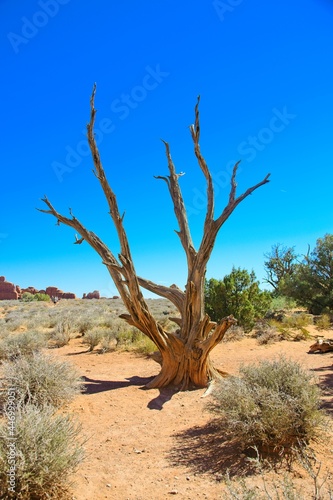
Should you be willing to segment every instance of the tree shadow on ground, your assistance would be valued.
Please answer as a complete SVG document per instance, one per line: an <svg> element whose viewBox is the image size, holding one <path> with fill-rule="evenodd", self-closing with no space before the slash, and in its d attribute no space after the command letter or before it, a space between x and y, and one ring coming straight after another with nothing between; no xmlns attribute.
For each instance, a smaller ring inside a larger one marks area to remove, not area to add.
<svg viewBox="0 0 333 500"><path fill-rule="evenodd" d="M83 394L89 395L125 388L131 386L141 386L140 389L146 390L145 385L151 381L155 376L145 377L134 376L123 381L109 381L92 379L86 376L83 376ZM164 404L171 399L178 390L171 388L163 388L159 390L159 395L150 401L147 406L149 409L156 410L162 410Z"/></svg>
<svg viewBox="0 0 333 500"><path fill-rule="evenodd" d="M317 373L320 378L318 386L323 390L322 404L322 408L327 412L333 416L333 364L328 366L317 368L313 368L312 371Z"/></svg>
<svg viewBox="0 0 333 500"><path fill-rule="evenodd" d="M245 454L240 444L226 436L220 424L216 419L203 426L197 426L174 435L176 444L171 451L168 458L174 467L180 466L189 468L195 473L204 473L215 474L220 481L220 476L228 471L230 477L235 476L253 475L259 473L254 460L249 459L249 454Z"/></svg>
<svg viewBox="0 0 333 500"><path fill-rule="evenodd" d="M146 384L151 381L155 377L140 377L136 376L129 378L124 381L109 381L92 379L86 376L82 376L83 381L84 393L88 395L120 389L131 386L142 386Z"/></svg>
<svg viewBox="0 0 333 500"><path fill-rule="evenodd" d="M178 392L178 390L171 388L165 387L167 388L163 388L159 389L159 395L148 403L147 407L152 410L162 410L165 403L171 400L174 394Z"/></svg>

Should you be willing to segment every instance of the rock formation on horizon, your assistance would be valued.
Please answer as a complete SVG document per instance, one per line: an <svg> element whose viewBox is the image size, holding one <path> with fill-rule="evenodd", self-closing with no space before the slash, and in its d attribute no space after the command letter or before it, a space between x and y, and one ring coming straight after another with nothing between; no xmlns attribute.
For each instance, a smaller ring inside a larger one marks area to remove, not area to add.
<svg viewBox="0 0 333 500"><path fill-rule="evenodd" d="M100 295L99 291L96 290L92 292L87 293L89 294L84 293L82 299L100 299Z"/></svg>
<svg viewBox="0 0 333 500"><path fill-rule="evenodd" d="M6 281L5 277L4 276L0 276L0 300L16 300L19 298L19 294L16 287L13 283Z"/></svg>
<svg viewBox="0 0 333 500"><path fill-rule="evenodd" d="M47 287L45 293L51 297L49 298L64 299L76 299L76 295L74 293L68 292L64 292L56 287Z"/></svg>
<svg viewBox="0 0 333 500"><path fill-rule="evenodd" d="M50 295L50 298L63 299L76 299L76 294L69 292L64 292L56 287L49 287L44 290L39 290L32 286L26 288L22 288L10 282L6 281L5 276L0 276L0 300L17 300L21 298L23 293L27 292L33 295L38 293Z"/></svg>

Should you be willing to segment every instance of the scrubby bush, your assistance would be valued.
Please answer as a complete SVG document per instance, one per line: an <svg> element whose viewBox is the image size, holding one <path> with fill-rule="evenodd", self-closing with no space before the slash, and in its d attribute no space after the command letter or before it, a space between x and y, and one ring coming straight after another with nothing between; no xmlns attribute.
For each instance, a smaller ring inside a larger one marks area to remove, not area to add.
<svg viewBox="0 0 333 500"><path fill-rule="evenodd" d="M28 292L24 292L21 297L21 300L24 302L30 302L34 301L34 295L32 293Z"/></svg>
<svg viewBox="0 0 333 500"><path fill-rule="evenodd" d="M142 334L141 333L137 328L133 327L129 327L127 328L125 324L120 330L116 332L115 336L118 343L117 346L125 350L132 350L133 344L140 338Z"/></svg>
<svg viewBox="0 0 333 500"><path fill-rule="evenodd" d="M31 331L27 332L13 334L10 334L2 339L0 342L0 359L7 359L12 360L17 358L20 356L28 356L39 351L46 346L47 342L46 336L39 332L34 332Z"/></svg>
<svg viewBox="0 0 333 500"><path fill-rule="evenodd" d="M21 357L12 362L5 362L2 367L3 377L1 385L7 387L15 387L16 395L16 403L21 406L29 403L41 407L47 405L58 407L69 401L82 390L82 384L77 371L70 363L58 360L44 354L38 353L29 358Z"/></svg>
<svg viewBox="0 0 333 500"><path fill-rule="evenodd" d="M304 341L308 340L312 338L310 333L306 328L302 327L301 327L298 332L294 335L293 340L296 341Z"/></svg>
<svg viewBox="0 0 333 500"><path fill-rule="evenodd" d="M70 416L54 415L54 408L48 407L40 408L32 405L28 405L18 410L15 421L15 480L14 493L9 490L10 485L8 471L8 442L5 438L0 440L0 498L25 500L34 499L61 499L68 488L68 478L70 474L74 473L84 456L83 451L80 425ZM5 421L0 427L0 433L1 437L8 435L7 423Z"/></svg>
<svg viewBox="0 0 333 500"><path fill-rule="evenodd" d="M319 330L326 330L330 329L331 325L331 322L330 317L328 314L324 314L319 317L316 322L316 326L317 326Z"/></svg>
<svg viewBox="0 0 333 500"><path fill-rule="evenodd" d="M1 340L9 335L10 332L9 331L7 328L7 326L4 319L2 318L0 318L0 340Z"/></svg>
<svg viewBox="0 0 333 500"><path fill-rule="evenodd" d="M233 325L228 329L223 338L223 342L234 342L242 340L245 336L245 333L243 328L239 326Z"/></svg>
<svg viewBox="0 0 333 500"><path fill-rule="evenodd" d="M304 313L292 314L294 315L284 317L282 321L283 324L291 328L302 328L309 325L313 324L313 316L309 314L307 314L303 312Z"/></svg>
<svg viewBox="0 0 333 500"><path fill-rule="evenodd" d="M101 328L93 328L86 333L82 340L82 344L86 344L89 346L89 350L90 352L101 342L104 332L105 331Z"/></svg>
<svg viewBox="0 0 333 500"><path fill-rule="evenodd" d="M283 339L280 338L277 329L268 325L257 330L255 335L258 343L260 345L266 345L274 343L279 341Z"/></svg>
<svg viewBox="0 0 333 500"><path fill-rule="evenodd" d="M150 355L155 352L157 348L156 346L147 336L140 332L140 335L138 335L133 344L133 351L144 355Z"/></svg>
<svg viewBox="0 0 333 500"><path fill-rule="evenodd" d="M245 448L256 446L260 450L274 450L278 452L289 451L307 442L316 435L317 429L323 419L323 413L319 410L320 400L320 392L309 374L297 363L282 358L274 361L264 361L257 365L250 365L241 367L239 377L234 376L223 380L216 385L214 391L214 400L209 406L210 410L216 414L221 422L221 428L232 438L237 438Z"/></svg>
<svg viewBox="0 0 333 500"><path fill-rule="evenodd" d="M82 335L84 335L96 325L96 320L93 319L87 316L81 316L83 317L79 317L76 321L77 327L78 332Z"/></svg>
<svg viewBox="0 0 333 500"><path fill-rule="evenodd" d="M99 324L102 327L114 330L116 330L119 328L119 324L123 325L123 321L119 320L117 317L117 320L114 316L108 315L109 316L105 316L100 319Z"/></svg>
<svg viewBox="0 0 333 500"><path fill-rule="evenodd" d="M101 339L100 345L101 347L101 353L103 353L110 352L115 350L117 346L117 341L114 332L113 332L109 330L105 330Z"/></svg>
<svg viewBox="0 0 333 500"><path fill-rule="evenodd" d="M58 319L55 323L55 327L53 331L49 333L50 347L62 347L68 344L71 338L75 337L75 332L77 332L77 326L69 316L65 316Z"/></svg>

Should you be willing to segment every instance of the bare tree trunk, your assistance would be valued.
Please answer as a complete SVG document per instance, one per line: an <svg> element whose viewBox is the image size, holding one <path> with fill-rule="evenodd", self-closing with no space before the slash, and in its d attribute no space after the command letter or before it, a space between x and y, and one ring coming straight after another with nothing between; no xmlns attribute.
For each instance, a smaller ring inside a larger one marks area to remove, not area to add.
<svg viewBox="0 0 333 500"><path fill-rule="evenodd" d="M101 257L109 272L128 311L120 317L140 330L154 342L161 355L161 371L147 386L148 388L163 387L172 384L178 388L184 390L190 387L205 387L210 380L220 376L220 372L212 366L209 355L213 348L222 340L225 333L236 321L232 316L224 318L218 324L212 321L205 312L204 301L204 289L206 269L219 229L237 206L242 201L255 190L268 182L269 174L261 181L236 198L236 175L239 162L234 166L228 204L220 215L214 219L214 190L211 174L200 150L199 97L195 109L195 123L190 129L198 164L206 179L207 187L207 207L202 240L199 249L195 249L190 232L186 210L179 184L179 178L172 160L168 143L164 142L168 164L169 176L156 176L167 183L179 227L177 233L187 258L188 278L184 292L174 284L167 288L137 276L123 223L125 216L120 214L116 197L107 179L103 168L93 132L96 112L94 105L96 87L94 87L90 102L91 108L90 122L87 127L88 139L95 168L94 173L99 181L109 206L109 212L118 235L121 251L117 259L111 251L93 232L86 229L70 211L70 219L58 213L46 196L42 200L49 209L40 211L55 216L58 224L62 223L75 229L82 236L78 242L87 241ZM170 319L179 327L173 332L166 332L152 315L141 291L141 287L169 300L173 303L179 312L179 317Z"/></svg>

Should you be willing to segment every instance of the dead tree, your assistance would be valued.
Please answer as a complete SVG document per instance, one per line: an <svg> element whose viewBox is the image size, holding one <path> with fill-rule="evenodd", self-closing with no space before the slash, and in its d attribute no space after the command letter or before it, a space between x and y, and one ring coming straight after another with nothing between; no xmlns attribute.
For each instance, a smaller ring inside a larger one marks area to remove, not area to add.
<svg viewBox="0 0 333 500"><path fill-rule="evenodd" d="M179 183L179 176L176 172L168 143L164 141L168 165L169 175L155 177L166 182L173 203L175 215L179 226L177 233L187 258L188 276L184 291L175 285L163 286L138 276L135 269L126 232L124 226L124 214L120 213L116 197L106 177L94 136L94 127L96 111L94 106L96 86L94 87L90 101L90 121L87 126L87 136L94 164L94 172L102 188L109 207L109 212L118 235L121 250L117 258L98 236L83 226L70 210L70 217L66 217L58 212L45 196L42 200L49 209L39 211L55 216L58 225L62 223L73 228L101 257L111 276L128 312L120 316L129 324L136 327L154 342L161 354L161 371L152 381L147 384L147 388L160 388L171 384L182 390L192 387L205 387L211 379L221 376L219 372L211 363L209 353L223 338L228 328L236 322L232 316L225 317L219 323L213 322L205 312L204 301L204 289L206 269L217 235L221 227L240 203L255 190L268 182L269 174L259 183L247 189L243 194L236 196L236 175L239 162L233 168L228 203L218 218L214 216L214 188L211 174L200 149L199 97L195 109L195 123L190 128L195 154L200 168L206 180L207 190L207 206L202 240L198 249L194 247L189 227L187 214ZM179 326L174 332L166 332L152 315L140 289L145 289L171 301L179 312L179 317L171 319Z"/></svg>

